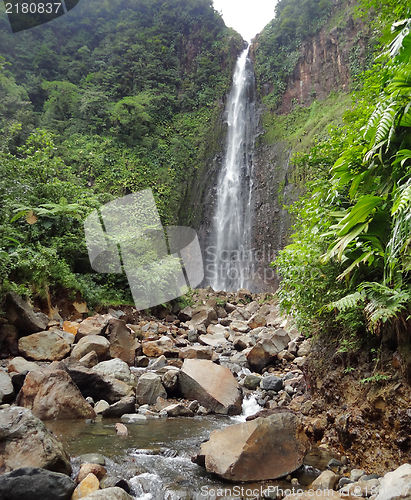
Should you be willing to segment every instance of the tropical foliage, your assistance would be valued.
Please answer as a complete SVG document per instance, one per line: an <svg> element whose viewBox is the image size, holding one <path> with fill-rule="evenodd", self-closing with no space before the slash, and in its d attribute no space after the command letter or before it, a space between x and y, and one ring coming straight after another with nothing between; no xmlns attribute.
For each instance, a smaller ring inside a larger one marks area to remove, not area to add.
<svg viewBox="0 0 411 500"><path fill-rule="evenodd" d="M389 43L372 70L365 74L363 90L353 95L355 107L345 115L346 126L330 132L331 139L296 160L308 169L314 163L322 165L304 198L294 210L299 213L292 244L285 248L276 263L284 279L280 293L282 305L294 313L300 322L315 328L328 328L337 320L349 327L347 313L359 320L358 312L362 314L362 323L371 331L381 332L390 330L398 333L405 326L410 310L411 286L411 33L411 20L407 19L393 24L393 40ZM317 271L308 291L302 288L302 278L311 268ZM314 313L314 323L308 316ZM340 157L334 158L337 150ZM302 204L304 211L297 209Z"/></svg>

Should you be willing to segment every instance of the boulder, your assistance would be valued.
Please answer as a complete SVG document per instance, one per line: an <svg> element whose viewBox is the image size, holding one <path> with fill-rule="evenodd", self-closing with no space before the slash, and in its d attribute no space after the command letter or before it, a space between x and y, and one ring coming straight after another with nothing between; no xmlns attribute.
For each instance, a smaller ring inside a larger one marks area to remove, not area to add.
<svg viewBox="0 0 411 500"><path fill-rule="evenodd" d="M220 324L210 324L207 328L207 334L213 335L218 334L216 335L221 335L225 337L227 333L227 328L226 328Z"/></svg>
<svg viewBox="0 0 411 500"><path fill-rule="evenodd" d="M189 321L191 320L194 308L190 306L186 306L185 308L181 310L178 314L178 318L182 321L184 322Z"/></svg>
<svg viewBox="0 0 411 500"><path fill-rule="evenodd" d="M260 314L254 314L247 323L248 326L252 329L259 328L257 327L262 327L266 325L266 320L264 316Z"/></svg>
<svg viewBox="0 0 411 500"><path fill-rule="evenodd" d="M192 319L187 323L192 327L196 327L202 323L206 328L212 321L217 320L217 315L215 309L212 307L207 305L203 305L195 308L192 314Z"/></svg>
<svg viewBox="0 0 411 500"><path fill-rule="evenodd" d="M241 335L233 338L233 345L236 350L241 351L253 345L253 341L252 340L249 336L245 335Z"/></svg>
<svg viewBox="0 0 411 500"><path fill-rule="evenodd" d="M125 414L130 414L135 411L136 399L133 395L128 397L124 398L117 402L111 405L102 412L103 418L118 418Z"/></svg>
<svg viewBox="0 0 411 500"><path fill-rule="evenodd" d="M99 361L105 360L109 355L110 344L108 340L104 337L97 335L89 335L84 337L75 345L71 354L71 357L78 360L82 358L91 351L95 351L98 357Z"/></svg>
<svg viewBox="0 0 411 500"><path fill-rule="evenodd" d="M36 363L29 361L26 360L22 357L19 356L14 358L9 362L8 369L8 373L15 372L19 373L23 372L27 372L38 369L38 365Z"/></svg>
<svg viewBox="0 0 411 500"><path fill-rule="evenodd" d="M30 467L23 467L7 473L0 476L0 498L3 500L20 500L24 499L37 500L70 500L73 492L76 486L75 482L65 474L54 472L40 468Z"/></svg>
<svg viewBox="0 0 411 500"><path fill-rule="evenodd" d="M244 387L245 387L250 390L255 390L260 384L261 380L261 376L253 374L248 374L244 379L244 383L243 381Z"/></svg>
<svg viewBox="0 0 411 500"><path fill-rule="evenodd" d="M108 325L106 334L110 344L110 356L113 358L118 358L125 362L130 366L134 366L136 347L136 342L134 336L126 325L125 321L118 319L109 319Z"/></svg>
<svg viewBox="0 0 411 500"><path fill-rule="evenodd" d="M323 490L324 489L334 489L336 486L340 476L336 474L330 470L325 470L312 482L310 488L315 490L319 489Z"/></svg>
<svg viewBox="0 0 411 500"><path fill-rule="evenodd" d="M4 369L0 369L0 404L7 403L13 400L15 395L13 386L12 381L8 374Z"/></svg>
<svg viewBox="0 0 411 500"><path fill-rule="evenodd" d="M275 328L272 327L268 328L263 328L260 332L258 336L262 339L270 339L278 350L278 352L287 349L290 341L289 335L284 329L280 328Z"/></svg>
<svg viewBox="0 0 411 500"><path fill-rule="evenodd" d="M92 371L108 377L111 377L124 382L131 386L135 383L134 375L132 374L128 364L120 359L117 358L109 360L100 362L90 370Z"/></svg>
<svg viewBox="0 0 411 500"><path fill-rule="evenodd" d="M90 494L94 492L99 490L99 481L97 477L91 472L79 483L72 495L71 500L78 500L86 497Z"/></svg>
<svg viewBox="0 0 411 500"><path fill-rule="evenodd" d="M310 353L311 349L311 339L306 339L299 346L297 354L299 357L306 356Z"/></svg>
<svg viewBox="0 0 411 500"><path fill-rule="evenodd" d="M92 335L101 335L105 330L107 326L109 321L112 317L110 314L102 315L97 314L84 320L79 324L76 335L76 339L79 340L87 336Z"/></svg>
<svg viewBox="0 0 411 500"><path fill-rule="evenodd" d="M14 325L19 331L20 335L27 335L45 330L48 323L48 318L42 314L36 314L27 302L22 299L19 295L14 292L10 292L6 294L5 305L6 317L10 324Z"/></svg>
<svg viewBox="0 0 411 500"><path fill-rule="evenodd" d="M111 487L96 491L90 494L83 498L83 500L133 500L133 498L123 489L119 487Z"/></svg>
<svg viewBox="0 0 411 500"><path fill-rule="evenodd" d="M67 356L70 352L72 342L71 342L61 333L55 330L50 330L32 334L19 339L18 345L19 353L26 358L37 361L58 361Z"/></svg>
<svg viewBox="0 0 411 500"><path fill-rule="evenodd" d="M230 325L231 330L241 333L246 333L250 331L250 327L243 321L235 320L236 321L232 321Z"/></svg>
<svg viewBox="0 0 411 500"><path fill-rule="evenodd" d="M67 372L80 390L84 398L92 397L94 401L98 401L104 398L110 405L126 397L133 396L133 390L131 386L119 380L99 374L75 362L71 358L71 362L61 362L59 367Z"/></svg>
<svg viewBox="0 0 411 500"><path fill-rule="evenodd" d="M162 383L168 394L173 395L176 391L178 388L178 380L179 370L177 369L168 369L162 376Z"/></svg>
<svg viewBox="0 0 411 500"><path fill-rule="evenodd" d="M10 324L0 324L0 351L1 357L18 356L18 331L16 327Z"/></svg>
<svg viewBox="0 0 411 500"><path fill-rule="evenodd" d="M184 359L194 359L211 360L213 353L211 346L190 346L179 350L179 358Z"/></svg>
<svg viewBox="0 0 411 500"><path fill-rule="evenodd" d="M209 441L201 445L201 453L205 460L205 466L208 472L214 473L227 480L238 482L245 481L258 481L275 479L291 473L302 465L304 456L309 448L309 442L304 432L302 424L295 414L287 412L281 412L265 418L259 418L246 422L226 427L212 432Z"/></svg>
<svg viewBox="0 0 411 500"><path fill-rule="evenodd" d="M402 465L395 470L384 475L384 477L380 478L380 490L375 500L390 500L411 499L411 493L410 489L411 479L411 465L407 463Z"/></svg>
<svg viewBox="0 0 411 500"><path fill-rule="evenodd" d="M262 389L268 391L273 391L278 392L282 390L283 388L283 380L275 375L269 375L271 376L263 377L261 380L261 384L260 384Z"/></svg>
<svg viewBox="0 0 411 500"><path fill-rule="evenodd" d="M98 357L96 352L94 351L90 351L90 352L86 354L86 355L79 359L79 363L87 368L92 368L98 364Z"/></svg>
<svg viewBox="0 0 411 500"><path fill-rule="evenodd" d="M194 416L194 414L192 410L191 410L182 403L175 403L164 408L164 411L167 412L167 416L170 417L176 417L183 416L190 417Z"/></svg>
<svg viewBox="0 0 411 500"><path fill-rule="evenodd" d="M270 339L262 339L255 344L246 355L248 363L252 369L258 372L262 370L267 364L275 358L280 351Z"/></svg>
<svg viewBox="0 0 411 500"><path fill-rule="evenodd" d="M242 410L242 395L240 387L229 369L207 360L191 359L186 359L179 374L179 388L181 393L185 398L197 401L203 406L212 410L216 413L225 414L240 414Z"/></svg>
<svg viewBox="0 0 411 500"><path fill-rule="evenodd" d="M95 418L95 413L90 404L86 402L83 396L68 374L62 370L39 369L28 373L25 379L23 386L18 395L17 400L18 405L31 409L34 415L42 420L61 419Z"/></svg>
<svg viewBox="0 0 411 500"><path fill-rule="evenodd" d="M162 336L159 340L151 341L147 341L143 342L142 347L143 354L149 357L158 357L162 355L169 357L177 353L178 351L175 347L173 342L170 337Z"/></svg>
<svg viewBox="0 0 411 500"><path fill-rule="evenodd" d="M158 396L165 399L167 398L167 394L161 380L161 376L154 373L145 373L139 378L136 390L136 394L137 400L140 405L146 404L153 405L156 403Z"/></svg>
<svg viewBox="0 0 411 500"><path fill-rule="evenodd" d="M80 470L76 479L76 483L81 483L85 478L88 474L92 473L100 480L107 474L107 470L102 465L93 463L85 463L81 465Z"/></svg>
<svg viewBox="0 0 411 500"><path fill-rule="evenodd" d="M107 409L111 406L110 405L107 401L103 400L99 400L94 406L94 410L96 414L97 415L101 414Z"/></svg>
<svg viewBox="0 0 411 500"><path fill-rule="evenodd" d="M220 333L215 333L217 334L212 334L200 335L198 339L198 340L201 344L206 346L217 347L222 346L228 343L228 342L224 334Z"/></svg>
<svg viewBox="0 0 411 500"><path fill-rule="evenodd" d="M65 452L62 445L55 436L48 431L40 420L34 416L30 410L25 408L15 406L1 410L0 429L0 473L9 471L23 467L38 467L65 474L71 474L71 467L69 457ZM19 498L30 498L27 496L23 496Z"/></svg>

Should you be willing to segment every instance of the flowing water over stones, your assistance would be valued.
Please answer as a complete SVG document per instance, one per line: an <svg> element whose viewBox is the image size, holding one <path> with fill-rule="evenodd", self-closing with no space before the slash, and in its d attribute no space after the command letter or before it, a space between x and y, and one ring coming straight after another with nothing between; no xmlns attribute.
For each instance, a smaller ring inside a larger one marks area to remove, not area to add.
<svg viewBox="0 0 411 500"><path fill-rule="evenodd" d="M251 276L252 253L251 244L251 232L253 212L252 194L253 188L253 158L254 142L257 123L255 104L255 85L254 74L251 61L248 57L248 47L239 57L235 70L232 89L230 93L227 108L228 127L225 160L218 179L217 190L217 207L214 219L214 247L209 248L209 255L213 256L211 284L215 290L237 290L244 287L252 289Z"/></svg>

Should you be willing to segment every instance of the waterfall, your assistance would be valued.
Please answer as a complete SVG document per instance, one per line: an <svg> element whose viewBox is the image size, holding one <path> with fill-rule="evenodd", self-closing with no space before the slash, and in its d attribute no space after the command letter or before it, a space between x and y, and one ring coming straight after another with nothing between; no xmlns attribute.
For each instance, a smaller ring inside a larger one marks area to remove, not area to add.
<svg viewBox="0 0 411 500"><path fill-rule="evenodd" d="M221 171L218 178L217 189L217 206L214 218L213 239L213 252L212 275L210 281L212 287L216 290L236 291L240 288L252 288L252 265L253 251L251 247L251 238L253 206L252 197L253 182L252 178L254 141L257 122L255 104L255 79L252 63L248 56L248 47L240 56L236 64L233 80L233 85L229 95L226 112L228 124L225 157Z"/></svg>

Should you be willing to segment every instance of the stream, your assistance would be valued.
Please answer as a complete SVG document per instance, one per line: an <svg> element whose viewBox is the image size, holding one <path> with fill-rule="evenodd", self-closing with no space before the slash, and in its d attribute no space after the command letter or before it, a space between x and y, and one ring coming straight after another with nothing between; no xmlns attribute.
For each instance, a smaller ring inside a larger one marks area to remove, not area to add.
<svg viewBox="0 0 411 500"><path fill-rule="evenodd" d="M127 424L128 436L116 435L115 425L120 419L103 419L99 416L93 424L85 421L45 421L46 427L59 438L70 457L73 469L72 478L77 476L81 463L80 455L97 453L105 456L105 466L109 475L128 480L135 499L144 500L216 499L221 498L254 498L270 487L272 491L276 486L284 490L291 488L290 483L283 480L270 481L262 483L229 483L207 473L205 469L191 461L191 457L198 453L202 442L206 441L213 430L245 421L246 417L261 409L253 398L244 401L242 415L234 417L214 416L187 418L153 418L142 424ZM294 476L299 478L300 485L311 483L310 474L314 468L324 469L332 456L313 449L305 458L305 466Z"/></svg>

